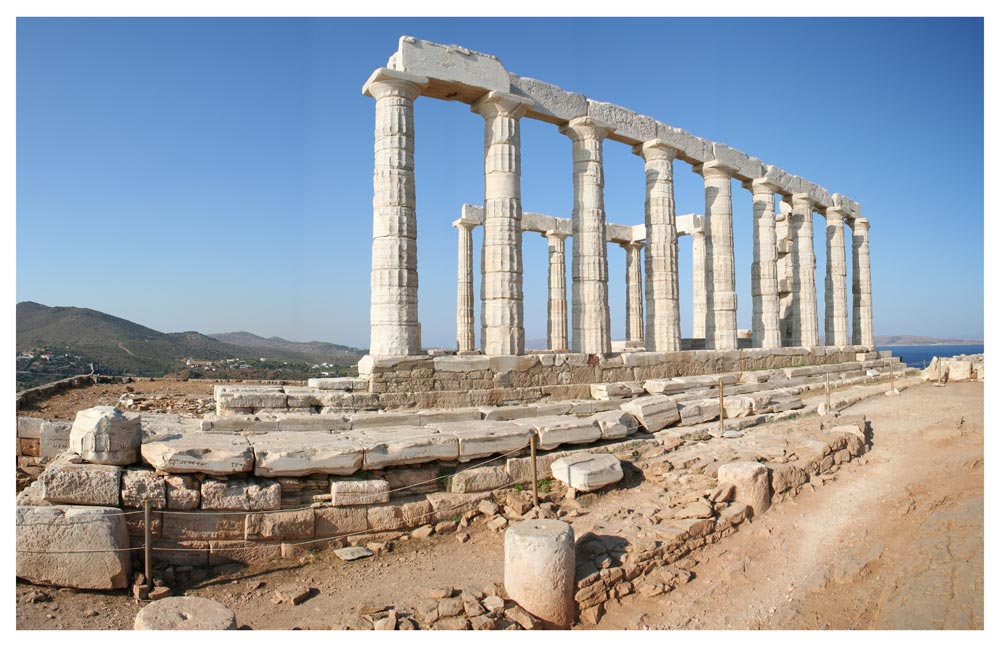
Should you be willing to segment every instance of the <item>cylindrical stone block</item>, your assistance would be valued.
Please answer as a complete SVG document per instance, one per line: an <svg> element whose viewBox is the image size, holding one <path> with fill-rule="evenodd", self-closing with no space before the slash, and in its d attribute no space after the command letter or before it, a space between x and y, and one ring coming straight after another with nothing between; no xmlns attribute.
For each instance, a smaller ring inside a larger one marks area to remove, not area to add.
<svg viewBox="0 0 1000 647"><path fill-rule="evenodd" d="M780 306L778 290L777 250L773 187L764 180L758 179L744 185L752 190L754 219L753 240L753 251L754 257L751 273L751 287L753 303L752 320L753 346L757 348L777 348L781 346L780 322Z"/></svg>
<svg viewBox="0 0 1000 647"><path fill-rule="evenodd" d="M134 630L233 630L237 628L235 613L222 604L210 599L193 596L167 598L151 602L137 613L134 623Z"/></svg>
<svg viewBox="0 0 1000 647"><path fill-rule="evenodd" d="M570 626L575 618L574 586L575 582L575 539L572 526L565 522L553 520L527 520L513 524L505 533L505 555L504 586L510 598L519 604L526 610L552 626L563 628Z"/></svg>
<svg viewBox="0 0 1000 647"><path fill-rule="evenodd" d="M808 194L798 193L792 196L791 228L793 239L792 253L795 270L793 277L792 319L793 327L793 344L797 346L813 347L818 345L818 323L815 272L816 259L814 248L813 223L812 217L813 206Z"/></svg>
<svg viewBox="0 0 1000 647"><path fill-rule="evenodd" d="M718 483L730 483L735 486L734 499L752 508L754 516L761 514L770 507L771 499L769 474L767 467L759 463L751 461L740 461L721 465L718 470Z"/></svg>
<svg viewBox="0 0 1000 647"><path fill-rule="evenodd" d="M731 184L731 171L715 161L695 167L695 171L703 176L705 185L705 204L704 225L705 229L706 311L705 348L719 350L737 349L736 324L737 299L736 295L732 219Z"/></svg>
<svg viewBox="0 0 1000 647"><path fill-rule="evenodd" d="M549 350L564 351L569 351L565 274L565 240L567 235L559 232L551 231L544 234L548 243L549 260L548 275L548 321L547 330L548 346Z"/></svg>
<svg viewBox="0 0 1000 647"><path fill-rule="evenodd" d="M826 212L827 254L825 292L825 345L844 346L849 343L847 317L846 274L845 242L844 235L844 217L842 212L834 208L829 208Z"/></svg>
<svg viewBox="0 0 1000 647"><path fill-rule="evenodd" d="M458 230L458 266L457 289L457 351L462 352L469 352L475 348L475 341L474 324L475 320L472 257L472 232L474 224L458 221L454 224Z"/></svg>
<svg viewBox="0 0 1000 647"><path fill-rule="evenodd" d="M874 349L869 241L869 220L857 216L851 223L852 229L852 255L853 275L852 286L854 307L853 312L853 332L852 337L854 345L863 345Z"/></svg>

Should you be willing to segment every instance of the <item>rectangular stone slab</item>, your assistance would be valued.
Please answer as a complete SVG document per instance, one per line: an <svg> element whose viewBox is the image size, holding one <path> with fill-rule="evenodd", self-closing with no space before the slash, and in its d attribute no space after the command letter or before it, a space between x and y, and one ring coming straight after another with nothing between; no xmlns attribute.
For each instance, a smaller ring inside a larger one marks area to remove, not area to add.
<svg viewBox="0 0 1000 647"><path fill-rule="evenodd" d="M521 419L514 421L517 425L521 425L537 433L539 438L538 448L544 450L552 449L562 444L578 444L595 442L601 438L601 431L597 424L594 420L567 415L565 416L547 416Z"/></svg>
<svg viewBox="0 0 1000 647"><path fill-rule="evenodd" d="M381 428L358 430L343 433L342 437L357 441L364 449L364 459L363 468L367 470L376 469L394 465L402 465L426 462L437 460L454 460L458 458L459 446L457 438L450 434L443 434L429 428L413 426L397 426Z"/></svg>
<svg viewBox="0 0 1000 647"><path fill-rule="evenodd" d="M427 426L442 433L455 436L459 444L459 460L463 462L496 454L503 454L527 447L530 442L531 430L513 422L493 420L435 423Z"/></svg>
<svg viewBox="0 0 1000 647"><path fill-rule="evenodd" d="M254 473L258 476L268 477L287 476L304 476L310 474L350 475L362 468L365 451L358 442L345 438L340 434L321 431L266 432L248 438L254 454Z"/></svg>
<svg viewBox="0 0 1000 647"><path fill-rule="evenodd" d="M161 437L142 445L141 451L143 460L159 471L170 473L202 473L210 475L228 475L252 471L254 467L254 453L248 441L243 436L199 433L185 433Z"/></svg>
<svg viewBox="0 0 1000 647"><path fill-rule="evenodd" d="M120 502L120 486L122 469L116 466L88 464L54 463L41 474L39 479L42 485L43 498L51 503L60 503L103 506L118 506Z"/></svg>

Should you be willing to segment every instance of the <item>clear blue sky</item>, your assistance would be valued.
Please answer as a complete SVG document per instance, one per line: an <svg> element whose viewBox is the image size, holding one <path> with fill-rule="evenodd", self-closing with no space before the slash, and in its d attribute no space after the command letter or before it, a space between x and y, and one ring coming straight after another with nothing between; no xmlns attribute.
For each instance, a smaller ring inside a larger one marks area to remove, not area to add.
<svg viewBox="0 0 1000 647"><path fill-rule="evenodd" d="M624 106L741 150L859 201L870 220L875 333L977 338L983 336L983 22L976 19L329 19L19 19L17 25L17 299L94 308L165 331L219 332L240 329L297 340L321 340L368 347L374 101L359 91L373 69L385 64L403 33L497 55L509 71ZM456 235L451 225L464 202L482 204L482 119L463 104L418 98L416 111L420 310L425 346L454 346ZM569 217L572 191L570 143L554 126L525 119L521 130L524 209ZM606 142L606 209L610 221L633 225L643 220L643 161L622 144ZM526 337L545 339L546 258L544 239L531 233L524 240ZM750 328L751 201L749 192L733 183L739 327ZM609 248L613 338L624 337L624 250ZM702 180L680 161L675 166L677 213L704 211ZM690 239L680 246L682 332L691 332ZM825 265L823 218L815 216L821 330Z"/></svg>

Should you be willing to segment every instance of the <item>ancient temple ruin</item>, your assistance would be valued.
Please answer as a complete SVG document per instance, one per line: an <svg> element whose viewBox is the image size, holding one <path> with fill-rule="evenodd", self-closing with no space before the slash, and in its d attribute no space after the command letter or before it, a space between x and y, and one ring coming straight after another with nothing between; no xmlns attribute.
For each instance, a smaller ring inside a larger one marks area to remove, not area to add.
<svg viewBox="0 0 1000 647"><path fill-rule="evenodd" d="M826 219L825 345L856 353L874 350L868 237L869 223L857 202L720 143L708 141L623 107L587 98L545 82L509 73L495 56L404 36L386 66L374 71L362 91L375 100L375 151L370 354L359 366L364 378L401 358L422 355L417 294L416 189L414 179L414 100L421 97L465 102L485 120L484 206L467 205L455 225L458 231L457 351L492 356L525 356L521 237L524 232L539 232L549 240L548 351L606 356L612 353L608 299L607 244L614 243L627 248L627 350L669 354L682 351L677 263L677 236L692 235L694 259L694 334L708 351L727 351L741 348L737 338L731 180L738 179L753 195L752 332L749 349L818 349L819 335L813 226L814 212ZM522 116L556 124L572 145L574 199L571 219L524 212L520 192L520 120ZM645 160L646 194L644 223L632 226L608 224L603 201L603 141L623 143ZM705 214L674 215L673 160L689 162L705 182ZM474 348L476 318L472 266L472 228L482 225L481 348ZM845 224L851 228L853 275L853 327L848 327ZM565 239L572 237L572 291L568 309L565 281Z"/></svg>

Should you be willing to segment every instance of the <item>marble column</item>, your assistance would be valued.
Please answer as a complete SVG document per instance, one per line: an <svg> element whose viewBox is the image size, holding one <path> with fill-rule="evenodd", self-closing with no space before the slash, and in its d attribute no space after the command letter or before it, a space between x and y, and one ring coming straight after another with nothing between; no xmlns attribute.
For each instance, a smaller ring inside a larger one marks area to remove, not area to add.
<svg viewBox="0 0 1000 647"><path fill-rule="evenodd" d="M815 257L812 213L813 209L811 201L807 193L792 194L791 203L791 232L793 240L792 333L794 346L813 347L818 345L818 322L815 271L816 261Z"/></svg>
<svg viewBox="0 0 1000 647"><path fill-rule="evenodd" d="M692 232L692 287L693 339L706 339L707 318L707 280L706 257L705 232L704 230Z"/></svg>
<svg viewBox="0 0 1000 647"><path fill-rule="evenodd" d="M706 264L706 305L707 317L705 335L705 349L725 350L737 348L736 325L736 313L735 266L733 244L731 190L731 172L716 160L696 166L694 170L704 178L706 207L704 217Z"/></svg>
<svg viewBox="0 0 1000 647"><path fill-rule="evenodd" d="M370 355L375 357L419 354L421 350L418 304L416 200L414 174L414 137L413 102L429 79L411 74L380 68L374 72L363 87L363 94L375 98L375 145L371 287L371 330Z"/></svg>
<svg viewBox="0 0 1000 647"><path fill-rule="evenodd" d="M826 258L825 301L825 345L844 346L849 344L846 284L846 257L844 227L844 212L834 207L826 209Z"/></svg>
<svg viewBox="0 0 1000 647"><path fill-rule="evenodd" d="M485 118L484 166L485 186L484 209L484 232L482 262L482 344L484 355L520 355L524 353L523 295L523 271L521 249L521 226L522 212L520 182L520 148L519 121L530 103L521 97L499 92L491 91L472 105L471 109Z"/></svg>
<svg viewBox="0 0 1000 647"><path fill-rule="evenodd" d="M648 351L681 351L677 249L677 233L672 172L677 151L660 140L652 140L633 147L633 152L645 160L646 197L645 204L645 226L646 232L645 273L646 318L645 345Z"/></svg>
<svg viewBox="0 0 1000 647"><path fill-rule="evenodd" d="M572 140L574 203L572 214L573 253L572 258L572 351L589 354L602 354L611 352L606 235L606 215L604 209L603 139L614 130L611 126L588 116L574 118L559 129Z"/></svg>
<svg viewBox="0 0 1000 647"><path fill-rule="evenodd" d="M474 330L475 316L474 311L473 262L472 234L475 224L467 221L457 220L453 224L458 230L458 265L457 288L457 349L459 353L475 351L475 334Z"/></svg>
<svg viewBox="0 0 1000 647"><path fill-rule="evenodd" d="M626 253L626 340L629 346L643 345L644 332L643 309L642 241L634 241L629 243L621 245Z"/></svg>
<svg viewBox="0 0 1000 647"><path fill-rule="evenodd" d="M857 216L852 223L852 265L853 275L852 286L854 307L853 312L853 343L874 349L873 315L872 306L871 279L869 245L869 220Z"/></svg>
<svg viewBox="0 0 1000 647"><path fill-rule="evenodd" d="M755 348L777 348L781 346L780 318L780 309L778 289L776 227L774 205L774 195L775 187L763 179L757 179L743 185L751 190L753 198L753 261L751 269L751 288L753 303L752 326L752 343Z"/></svg>
<svg viewBox="0 0 1000 647"><path fill-rule="evenodd" d="M569 351L568 335L565 269L565 241L569 234L557 231L549 231L544 234L548 244L548 320L547 331L548 349L555 351Z"/></svg>

